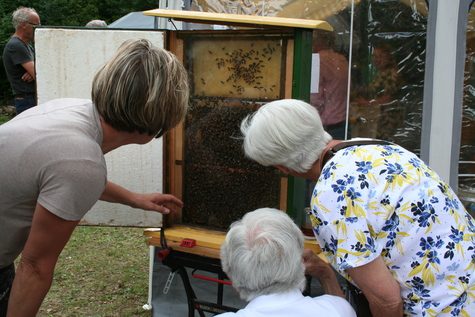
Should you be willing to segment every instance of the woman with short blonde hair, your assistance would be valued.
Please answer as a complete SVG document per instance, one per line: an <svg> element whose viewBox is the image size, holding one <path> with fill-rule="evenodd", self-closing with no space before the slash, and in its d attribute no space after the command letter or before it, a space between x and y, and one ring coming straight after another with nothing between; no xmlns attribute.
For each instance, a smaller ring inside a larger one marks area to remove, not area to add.
<svg viewBox="0 0 475 317"><path fill-rule="evenodd" d="M2 162L0 170L0 231L3 235L0 241L0 316L35 316L51 285L55 266L60 254L78 223L98 200L122 204L137 209L167 214L183 208L183 201L170 194L157 192L139 193L128 189L108 180L106 160L104 155L120 147L131 144L146 144L172 128L184 118L188 103L188 84L185 69L171 53L153 46L148 40L137 39L125 42L107 63L96 74L92 87L92 100L75 98L54 99L27 110L0 126L0 147L2 151ZM133 167L140 168L140 162ZM14 261L20 258L16 267Z"/></svg>
<svg viewBox="0 0 475 317"><path fill-rule="evenodd" d="M114 128L121 131L144 133L159 137L172 128L184 118L188 104L189 91L186 70L173 54L165 50L153 46L148 40L142 39L138 40L131 40L124 42L112 59L101 68L95 75L92 86L92 100L103 119Z"/></svg>

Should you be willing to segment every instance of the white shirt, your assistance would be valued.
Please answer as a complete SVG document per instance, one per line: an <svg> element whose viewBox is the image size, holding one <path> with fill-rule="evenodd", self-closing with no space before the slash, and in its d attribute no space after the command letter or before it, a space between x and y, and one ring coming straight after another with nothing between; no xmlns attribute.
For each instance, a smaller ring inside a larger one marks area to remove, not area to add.
<svg viewBox="0 0 475 317"><path fill-rule="evenodd" d="M266 317L270 316L275 317L340 317L346 316L351 317L356 317L355 312L349 303L344 299L340 297L331 295L326 295L315 297L303 296L300 290L296 289L287 293L264 295L258 297L249 302L247 306L235 313L229 312L215 316L224 317L229 317L233 316L238 317Z"/></svg>

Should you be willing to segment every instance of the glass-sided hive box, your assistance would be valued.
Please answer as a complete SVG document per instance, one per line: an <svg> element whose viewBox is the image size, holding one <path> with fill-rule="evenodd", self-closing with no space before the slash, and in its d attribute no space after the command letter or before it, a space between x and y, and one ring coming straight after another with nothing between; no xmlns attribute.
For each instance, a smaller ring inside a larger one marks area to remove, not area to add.
<svg viewBox="0 0 475 317"><path fill-rule="evenodd" d="M271 167L264 167L246 158L242 148L242 139L240 128L241 121L256 110L263 104L273 100L291 97L292 81L293 48L294 42L292 32L271 30L228 30L224 31L177 32L170 39L172 50L178 56L182 58L189 75L191 92L190 99L190 108L183 124L175 129L168 137L168 176L170 192L182 198L185 204L181 214L170 221L174 224L179 223L226 231L232 222L240 218L247 212L263 207L271 207L286 210L287 198L287 178Z"/></svg>

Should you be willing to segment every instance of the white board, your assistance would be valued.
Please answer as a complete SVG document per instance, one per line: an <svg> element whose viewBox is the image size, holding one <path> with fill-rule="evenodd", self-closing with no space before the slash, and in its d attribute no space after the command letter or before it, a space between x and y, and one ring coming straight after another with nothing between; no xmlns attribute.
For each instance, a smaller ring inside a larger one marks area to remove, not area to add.
<svg viewBox="0 0 475 317"><path fill-rule="evenodd" d="M95 72L112 56L123 41L136 38L146 38L159 47L164 47L164 33L160 31L99 30L95 29L70 29L42 28L36 30L35 37L36 65L38 98L39 104L53 99L66 97L91 98L91 85ZM105 155L108 168L108 179L130 190L140 192L163 192L163 146L162 139L152 141L146 145L126 145ZM118 204L113 204L105 202L99 202L84 216L83 223L103 225L156 227L162 224L162 214L142 211Z"/></svg>
<svg viewBox="0 0 475 317"><path fill-rule="evenodd" d="M320 70L320 57L318 53L313 53L312 55L311 72L311 76L310 93L319 93Z"/></svg>

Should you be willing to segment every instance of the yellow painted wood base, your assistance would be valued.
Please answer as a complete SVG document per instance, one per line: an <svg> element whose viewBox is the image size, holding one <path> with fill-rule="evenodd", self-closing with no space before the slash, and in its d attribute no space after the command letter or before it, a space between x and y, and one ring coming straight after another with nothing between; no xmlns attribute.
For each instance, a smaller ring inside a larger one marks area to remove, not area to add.
<svg viewBox="0 0 475 317"><path fill-rule="evenodd" d="M209 257L218 259L220 258L219 254L221 245L224 241L226 232L212 230L185 226L174 226L170 228L163 229L168 247L184 252ZM148 238L147 241L149 245L160 246L160 229L144 229L144 235ZM315 240L305 240L304 245L305 249L311 249L316 254L322 257L321 249ZM184 239L192 239L196 241L196 245L190 248L184 247L180 245Z"/></svg>

